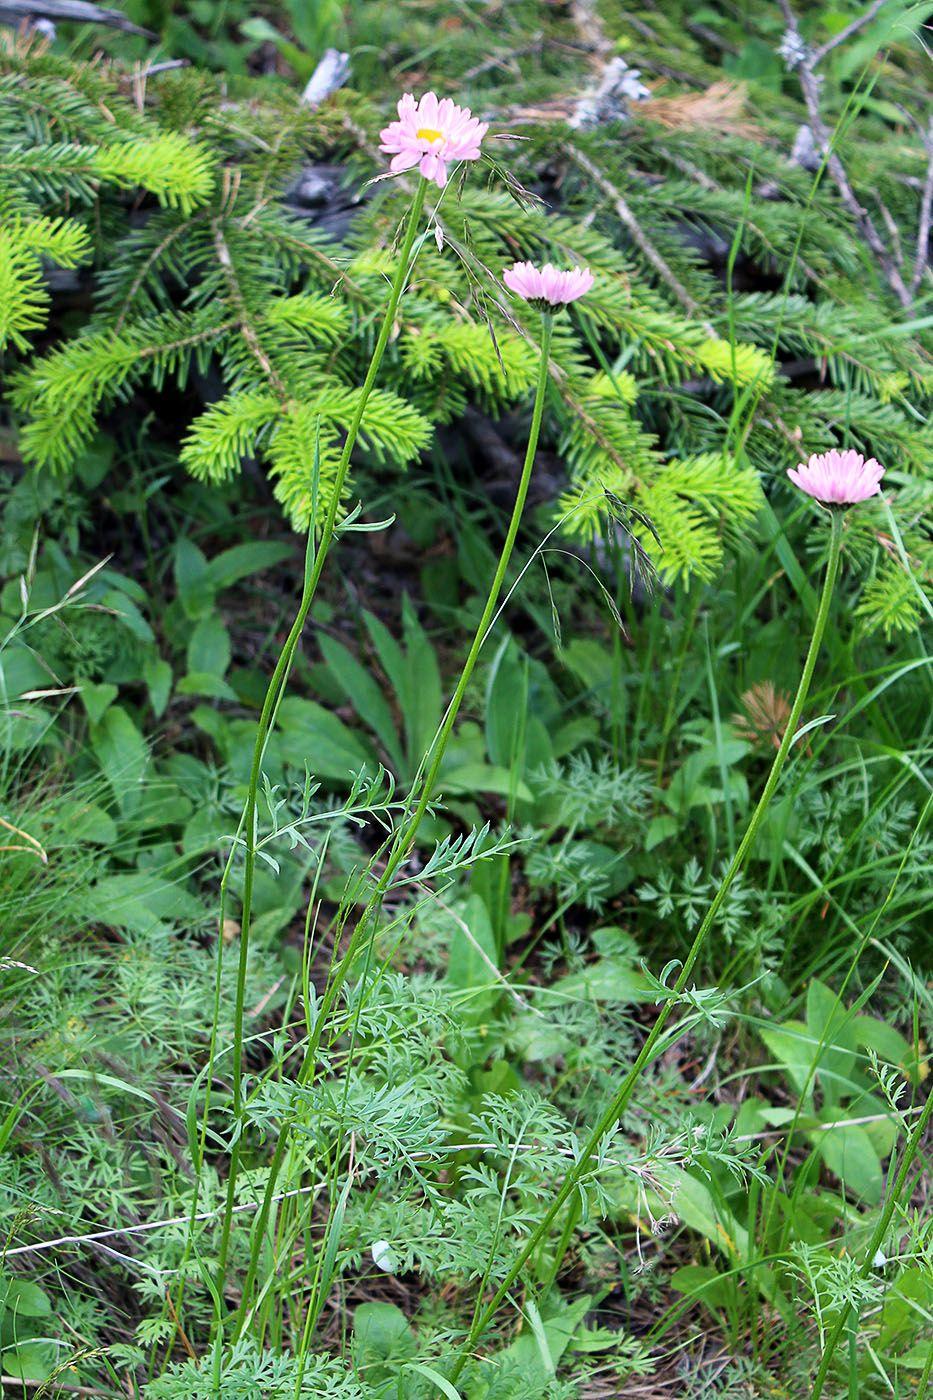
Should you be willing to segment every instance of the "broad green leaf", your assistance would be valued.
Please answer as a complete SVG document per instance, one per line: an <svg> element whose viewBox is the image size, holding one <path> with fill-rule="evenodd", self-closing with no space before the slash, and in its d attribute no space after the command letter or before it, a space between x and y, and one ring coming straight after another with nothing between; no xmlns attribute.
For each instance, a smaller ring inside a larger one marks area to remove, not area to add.
<svg viewBox="0 0 933 1400"><path fill-rule="evenodd" d="M880 1203L884 1181L884 1173L870 1138L861 1125L854 1124L841 1127L834 1127L811 1136L828 1168L845 1184L846 1188L872 1206Z"/></svg>
<svg viewBox="0 0 933 1400"><path fill-rule="evenodd" d="M824 1093L837 1102L846 1095L846 1086L850 1083L856 1060L856 1042L852 1022L835 993L817 978L812 978L808 987L806 1016L808 1029L816 1045L823 1039L824 1043L819 1053L819 1074Z"/></svg>
<svg viewBox="0 0 933 1400"><path fill-rule="evenodd" d="M334 714L317 704L299 697L287 697L279 707L279 731L280 751L285 761L302 771L307 767L314 777L348 782L351 776L365 766L375 771L377 764L373 751L366 741L347 726Z"/></svg>
<svg viewBox="0 0 933 1400"><path fill-rule="evenodd" d="M54 687L54 681L31 648L21 641L15 640L4 648L0 656L0 703L17 699L26 692Z"/></svg>
<svg viewBox="0 0 933 1400"><path fill-rule="evenodd" d="M85 897L85 907L88 918L94 922L144 933L165 922L189 922L201 917L202 911L197 901L179 884L174 884L150 873L133 873L124 875L110 875L98 880Z"/></svg>
<svg viewBox="0 0 933 1400"><path fill-rule="evenodd" d="M206 575L213 590L220 591L247 577L265 570L295 555L294 548L288 544L271 541L253 541L226 549L209 562Z"/></svg>
<svg viewBox="0 0 933 1400"><path fill-rule="evenodd" d="M382 690L373 677L345 647L322 632L319 639L322 654L326 663L343 692L365 722L379 738L397 773L403 773L405 768L394 717Z"/></svg>
<svg viewBox="0 0 933 1400"><path fill-rule="evenodd" d="M1 1284L3 1300L13 1314L32 1317L49 1316L52 1311L51 1301L42 1288L35 1284L16 1277L10 1277Z"/></svg>
<svg viewBox="0 0 933 1400"><path fill-rule="evenodd" d="M44 1381L50 1377L55 1367L57 1352L56 1345L42 1339L30 1339L4 1349L0 1356L0 1365L7 1375L29 1381Z"/></svg>
<svg viewBox="0 0 933 1400"><path fill-rule="evenodd" d="M150 625L143 616L137 605L123 590L112 589L96 600L98 604L111 610L119 620L138 640L149 643L154 642L154 634Z"/></svg>
<svg viewBox="0 0 933 1400"><path fill-rule="evenodd" d="M729 1281L723 1278L718 1270L709 1265L686 1265L676 1270L669 1281L674 1289L690 1296L692 1301L703 1304L712 1309L720 1309L728 1307L732 1301Z"/></svg>
<svg viewBox="0 0 933 1400"><path fill-rule="evenodd" d="M608 957L599 959L579 972L557 979L552 986L556 1005L565 1000L604 1001L617 1004L627 1004L650 998L649 984L643 974L616 958Z"/></svg>
<svg viewBox="0 0 933 1400"><path fill-rule="evenodd" d="M174 559L174 571L179 600L186 616L192 619L198 619L209 613L213 605L215 589L211 580L208 561L200 549L187 537L181 536L176 543Z"/></svg>
<svg viewBox="0 0 933 1400"><path fill-rule="evenodd" d="M92 726L91 743L103 771L124 814L129 815L139 806L140 788L144 778L149 760L149 751L145 739L125 709L118 705L110 705L99 726Z"/></svg>
<svg viewBox="0 0 933 1400"><path fill-rule="evenodd" d="M227 629L218 615L212 614L197 621L187 647L187 665L189 674L203 673L221 677L225 674L231 660L231 643Z"/></svg>
<svg viewBox="0 0 933 1400"><path fill-rule="evenodd" d="M237 698L236 692L222 677L212 672L196 671L188 674L178 680L176 690L179 695L194 696L206 696L216 699L223 699L236 702Z"/></svg>
<svg viewBox="0 0 933 1400"><path fill-rule="evenodd" d="M118 828L111 815L95 803L70 800L63 803L55 812L56 826L64 842L96 844L104 846L113 846L117 840Z"/></svg>
<svg viewBox="0 0 933 1400"><path fill-rule="evenodd" d="M402 617L406 647L405 684L401 697L406 737L406 748L410 766L414 767L430 746L442 719L442 688L436 654L406 595L403 600Z"/></svg>
<svg viewBox="0 0 933 1400"><path fill-rule="evenodd" d="M486 692L485 737L488 754L493 763L508 768L518 756L523 754L525 730L528 712L527 701L527 669L522 667L517 656L517 648L513 638L508 635L500 645L493 659L487 679Z"/></svg>
<svg viewBox="0 0 933 1400"><path fill-rule="evenodd" d="M396 1363L410 1359L415 1353L417 1344L407 1319L397 1306L385 1302L368 1302L355 1307L353 1324L352 1353L354 1364L363 1374L368 1384L377 1385L392 1374L387 1363Z"/></svg>
<svg viewBox="0 0 933 1400"><path fill-rule="evenodd" d="M404 655L400 647L383 623L372 613L363 611L363 620L376 651L383 670L401 704L406 684L406 667Z"/></svg>
<svg viewBox="0 0 933 1400"><path fill-rule="evenodd" d="M93 724L98 724L109 706L118 694L118 686L109 683L95 684L89 681L82 681L80 688L81 697L88 717Z"/></svg>
<svg viewBox="0 0 933 1400"><path fill-rule="evenodd" d="M855 1017L852 1023L852 1032L855 1042L865 1050L873 1050L882 1062L893 1067L900 1068L906 1072L916 1072L916 1057L913 1048L905 1038L891 1025L867 1014L863 1014Z"/></svg>
<svg viewBox="0 0 933 1400"><path fill-rule="evenodd" d="M461 1006L461 1017L473 1025L485 1017L498 991L497 980L497 954L493 930L485 904L479 895L473 894L467 900L462 910L462 926L458 923L453 932L445 981L448 987L461 994L476 990L480 995L468 997Z"/></svg>
<svg viewBox="0 0 933 1400"><path fill-rule="evenodd" d="M168 662L157 656L149 656L143 663L143 678L149 690L150 702L156 717L161 717L167 706L171 691L173 676L172 668Z"/></svg>
<svg viewBox="0 0 933 1400"><path fill-rule="evenodd" d="M687 1172L677 1171L679 1183L674 1200L674 1209L683 1222L706 1239L717 1249L735 1263L748 1255L748 1234L722 1199L715 1199L708 1185Z"/></svg>
<svg viewBox="0 0 933 1400"><path fill-rule="evenodd" d="M483 792L509 797L513 793L518 800L533 803L533 794L526 783L516 779L508 769L482 763L473 763L459 766L453 770L441 769L440 786L444 792L455 795Z"/></svg>
<svg viewBox="0 0 933 1400"><path fill-rule="evenodd" d="M816 1045L808 1028L803 1022L792 1020L777 1026L759 1026L759 1032L774 1061L785 1069L797 1093L802 1093L809 1076L816 1052ZM807 1105L812 1106L813 1085L811 1080L806 1098Z"/></svg>

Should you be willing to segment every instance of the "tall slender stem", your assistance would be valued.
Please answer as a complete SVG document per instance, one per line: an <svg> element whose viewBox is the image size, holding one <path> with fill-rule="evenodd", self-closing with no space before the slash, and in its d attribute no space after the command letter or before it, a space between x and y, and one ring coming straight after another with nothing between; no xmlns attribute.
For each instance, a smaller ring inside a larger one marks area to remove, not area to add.
<svg viewBox="0 0 933 1400"><path fill-rule="evenodd" d="M548 377L552 323L551 313L545 313L543 320L541 356L532 421L523 467L510 522L490 591L459 681L432 749L432 760L417 807L397 838L384 870L361 914L348 946L325 988L298 1077L298 1084L305 1084L314 1062L314 1051L349 967L355 957L397 869L414 839L431 797L449 737L471 674L492 622L524 509L542 420ZM254 1228L254 1239L261 1239L266 1229L277 1179L286 1150L287 1136L283 1130L279 1136L268 1171L264 1195ZM254 1249L248 1266L239 1313L234 1328L234 1338L239 1337L245 1325L257 1268L258 1249Z"/></svg>
<svg viewBox="0 0 933 1400"><path fill-rule="evenodd" d="M242 1083L243 1029L252 899L256 863L257 797L262 761L277 704L317 588L334 531L350 458L388 340L408 274L411 255L428 185L422 177L416 191L385 315L336 471L333 491L310 570L306 568L303 592L298 612L270 680L257 729L242 829L244 833L244 880L232 1055L232 1105L237 1131L231 1152L225 1212L218 1255L217 1292L221 1296L225 1274L240 1158L243 1108Z"/></svg>
<svg viewBox="0 0 933 1400"><path fill-rule="evenodd" d="M481 1335L539 1243L547 1234L568 1198L572 1194L585 1167L593 1158L604 1136L612 1130L628 1104L643 1069L648 1062L706 941L717 916L754 840L778 783L808 692L829 613L841 550L843 512L833 509L831 521L831 536L823 590L803 671L786 729L760 798L741 842L692 944L667 1004L663 1007L639 1054L608 1107L601 1116L582 1150L577 1168L569 1172L542 1221L511 1268L491 1301L473 1324L449 1379L454 1384Z"/></svg>
<svg viewBox="0 0 933 1400"><path fill-rule="evenodd" d="M510 522L485 607L442 725L434 743L430 767L425 779L420 799L408 825L400 835L380 883L386 886L414 840L434 790L449 738L476 662L491 625L524 510L542 419L547 387L553 319L551 311L543 314L542 342L533 416L522 471Z"/></svg>

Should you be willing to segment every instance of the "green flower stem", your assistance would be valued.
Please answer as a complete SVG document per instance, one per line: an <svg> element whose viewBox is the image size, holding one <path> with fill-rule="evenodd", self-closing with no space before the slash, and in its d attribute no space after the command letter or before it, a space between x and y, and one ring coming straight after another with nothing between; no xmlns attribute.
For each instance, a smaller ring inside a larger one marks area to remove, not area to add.
<svg viewBox="0 0 933 1400"><path fill-rule="evenodd" d="M510 522L483 613L441 728L434 742L433 755L418 804L408 824L398 839L379 884L378 898L385 892L392 877L414 840L434 791L441 763L469 681L492 622L524 510L542 419L547 386L553 319L552 312L543 313L542 341L533 415L522 471Z"/></svg>
<svg viewBox="0 0 933 1400"><path fill-rule="evenodd" d="M305 1084L315 1064L315 1050L348 969L355 957L395 873L415 838L431 797L449 737L471 674L492 622L524 509L542 421L548 374L553 315L545 313L543 319L541 355L532 422L521 476L509 527L485 607L459 681L432 749L433 757L417 807L397 839L382 874L361 914L347 947L322 996L315 1023L298 1077L299 1086ZM270 1165L263 1199L254 1228L254 1237L259 1241L266 1230L276 1184L287 1146L287 1134L283 1131L279 1135ZM253 1249L243 1287L242 1300L233 1331L234 1340L240 1336L246 1323L257 1270L258 1249Z"/></svg>
<svg viewBox="0 0 933 1400"><path fill-rule="evenodd" d="M912 1164L933 1112L933 1093L929 1093L924 1108L909 1137L901 1164L869 1243L858 1275L858 1279L866 1279L870 1274L874 1259L886 1236L895 1210L898 1204ZM834 1354L849 1317L852 1305L843 1308L826 1342L810 1400L820 1400ZM929 1379L930 1367L928 1362L925 1378Z"/></svg>
<svg viewBox="0 0 933 1400"><path fill-rule="evenodd" d="M449 1379L454 1384L491 1319L541 1240L545 1238L568 1198L576 1190L579 1179L596 1154L604 1137L612 1131L626 1108L642 1072L648 1062L697 960L732 884L742 867L775 791L796 730L809 688L830 609L841 550L843 512L833 509L831 519L831 534L825 579L806 661L783 738L750 823L692 944L679 977L640 1052L608 1107L601 1116L582 1150L578 1164L569 1172L541 1223L536 1229L490 1302L473 1324Z"/></svg>
<svg viewBox="0 0 933 1400"><path fill-rule="evenodd" d="M344 484L361 423L395 319L397 308L410 270L409 264L428 184L422 177L417 187L384 319L338 464L332 494L316 550L311 550L311 569L306 568L304 586L299 609L268 686L257 729L243 823L245 852L244 884L232 1054L232 1108L238 1130L242 1125L243 1099L242 1090L243 1029L251 912L256 856L257 818L257 797L262 761L278 702L318 584L333 536ZM231 1150L226 1202L217 1267L217 1292L221 1296L225 1276L241 1147L239 1130Z"/></svg>

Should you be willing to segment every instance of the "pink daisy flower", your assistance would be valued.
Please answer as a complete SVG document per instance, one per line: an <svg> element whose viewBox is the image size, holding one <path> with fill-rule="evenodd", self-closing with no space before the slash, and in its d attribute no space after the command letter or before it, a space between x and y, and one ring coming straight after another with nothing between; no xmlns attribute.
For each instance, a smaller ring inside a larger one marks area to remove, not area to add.
<svg viewBox="0 0 933 1400"><path fill-rule="evenodd" d="M412 94L406 93L397 103L398 118L380 132L382 151L394 154L390 164L391 173L396 174L418 165L421 175L442 188L447 184L447 164L480 158L480 144L488 129L488 125L471 116L471 109L460 107L447 98L439 101L434 92L428 92L416 103Z"/></svg>
<svg viewBox="0 0 933 1400"><path fill-rule="evenodd" d="M811 455L806 464L799 463L797 469L788 469L787 474L798 487L824 504L853 504L879 493L880 481L885 469L873 458L866 460L863 455L851 449L840 451L833 449L825 453Z"/></svg>
<svg viewBox="0 0 933 1400"><path fill-rule="evenodd" d="M568 271L560 271L549 263L540 268L529 262L521 262L503 272L502 279L506 287L524 300L553 308L575 301L591 289L595 280L589 269L574 268Z"/></svg>

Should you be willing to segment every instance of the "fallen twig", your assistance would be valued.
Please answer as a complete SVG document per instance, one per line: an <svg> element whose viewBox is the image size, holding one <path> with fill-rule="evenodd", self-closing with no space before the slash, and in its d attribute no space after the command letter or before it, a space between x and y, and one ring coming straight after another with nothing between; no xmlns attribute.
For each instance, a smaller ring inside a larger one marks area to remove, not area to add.
<svg viewBox="0 0 933 1400"><path fill-rule="evenodd" d="M814 55L807 51L801 36L796 18L788 0L779 0L792 42L787 49L799 51L800 57L793 65L798 75L814 138L822 152L825 163L838 189L842 201L853 217L866 243L878 262L889 285L905 309L912 305L912 295L905 285L896 265L867 212L856 196L838 154L832 149L832 137L820 114L818 84L813 70L819 56L828 51L826 44ZM870 16L859 17L862 24ZM881 8L876 0L874 10ZM835 43L842 38L835 35Z"/></svg>
<svg viewBox="0 0 933 1400"><path fill-rule="evenodd" d="M924 142L930 155L921 200L920 217L915 258L911 286L912 295L916 293L928 264L931 215L931 204L933 204L933 118L931 116Z"/></svg>
<svg viewBox="0 0 933 1400"><path fill-rule="evenodd" d="M616 213L646 257L691 316L700 317L700 307L680 281L660 253L647 237L622 194L587 156L574 143L565 143L564 150L574 161L604 192L613 202ZM716 333L709 321L702 320L701 324L711 337L715 337Z"/></svg>

